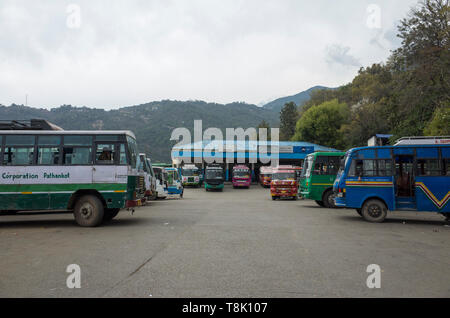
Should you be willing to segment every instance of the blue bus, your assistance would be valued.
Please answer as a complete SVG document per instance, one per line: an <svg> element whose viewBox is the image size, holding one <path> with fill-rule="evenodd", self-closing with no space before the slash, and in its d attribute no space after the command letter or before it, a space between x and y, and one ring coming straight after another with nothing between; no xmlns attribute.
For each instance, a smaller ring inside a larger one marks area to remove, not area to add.
<svg viewBox="0 0 450 318"><path fill-rule="evenodd" d="M362 147L349 150L342 161L341 166L333 186L336 197L335 202L337 207L354 208L367 222L383 222L386 217L388 211L413 211L436 212L441 214L450 222L450 137L407 137L399 140L394 146L372 147Z"/></svg>

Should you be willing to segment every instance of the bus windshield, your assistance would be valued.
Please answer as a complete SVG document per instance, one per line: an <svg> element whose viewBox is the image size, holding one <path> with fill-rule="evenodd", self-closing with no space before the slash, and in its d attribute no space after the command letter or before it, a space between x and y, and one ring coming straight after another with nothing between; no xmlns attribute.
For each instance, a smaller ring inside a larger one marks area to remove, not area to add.
<svg viewBox="0 0 450 318"><path fill-rule="evenodd" d="M277 172L272 175L272 180L296 180L296 173L294 172Z"/></svg>
<svg viewBox="0 0 450 318"><path fill-rule="evenodd" d="M311 172L313 164L314 158L313 156L308 156L305 161L304 164L304 166L301 173L301 177L303 177L308 178L311 174Z"/></svg>
<svg viewBox="0 0 450 318"><path fill-rule="evenodd" d="M249 170L247 169L235 169L237 170L233 170L233 176L236 177L241 177L248 178L249 176Z"/></svg>
<svg viewBox="0 0 450 318"><path fill-rule="evenodd" d="M147 159L147 163L149 168L149 171L152 177L155 177L155 174L152 166L151 161L148 157Z"/></svg>
<svg viewBox="0 0 450 318"><path fill-rule="evenodd" d="M135 139L127 135L128 151L130 161L129 164L130 164L132 168L138 169L138 159L137 161L138 155L137 156L138 153L137 144Z"/></svg>
<svg viewBox="0 0 450 318"><path fill-rule="evenodd" d="M207 169L206 172L206 179L222 179L223 177L223 171L218 169Z"/></svg>
<svg viewBox="0 0 450 318"><path fill-rule="evenodd" d="M185 176L198 176L199 174L198 169L183 169L182 171L182 175Z"/></svg>
<svg viewBox="0 0 450 318"><path fill-rule="evenodd" d="M141 155L139 155L138 160L138 169L139 171L143 171L147 173L151 172L150 171L147 161L145 160L145 156Z"/></svg>
<svg viewBox="0 0 450 318"><path fill-rule="evenodd" d="M347 163L349 157L347 153L340 161L340 166L338 171L337 176L340 176L343 172L345 169L345 167Z"/></svg>

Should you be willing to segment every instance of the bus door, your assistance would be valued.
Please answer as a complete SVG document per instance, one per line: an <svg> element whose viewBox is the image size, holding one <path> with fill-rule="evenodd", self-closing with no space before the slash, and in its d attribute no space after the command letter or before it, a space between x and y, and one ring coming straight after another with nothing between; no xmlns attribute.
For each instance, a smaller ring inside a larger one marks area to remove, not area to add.
<svg viewBox="0 0 450 318"><path fill-rule="evenodd" d="M414 155L404 154L396 154L394 149L395 169L395 178L394 182L396 203L396 208L416 208L415 197L415 182Z"/></svg>
<svg viewBox="0 0 450 318"><path fill-rule="evenodd" d="M415 183L416 187L417 209L421 211L441 212L450 212L450 171L446 167L446 163L450 162L450 148L442 148L442 158L439 157L439 149L432 147L418 147L416 150L417 155L416 164L416 176Z"/></svg>
<svg viewBox="0 0 450 318"><path fill-rule="evenodd" d="M93 169L93 183L111 183L115 182L116 176L116 167L117 163L115 161L119 159L116 153L118 153L117 149L118 145L116 143L108 142L95 142L95 163Z"/></svg>

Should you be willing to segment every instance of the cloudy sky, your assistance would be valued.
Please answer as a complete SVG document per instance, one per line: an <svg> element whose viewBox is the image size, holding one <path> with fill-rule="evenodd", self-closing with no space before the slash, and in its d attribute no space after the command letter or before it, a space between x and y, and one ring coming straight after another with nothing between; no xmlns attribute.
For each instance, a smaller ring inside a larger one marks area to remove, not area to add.
<svg viewBox="0 0 450 318"><path fill-rule="evenodd" d="M106 1L0 0L0 105L23 104L28 94L28 105L47 108L68 104L109 109L163 99L196 100L224 103L239 101L258 104L283 96L294 94L316 85L335 87L351 81L360 67L383 61L400 43L396 36L396 26L401 18L405 17L412 6L417 5L417 0L313 0L164 0Z"/></svg>

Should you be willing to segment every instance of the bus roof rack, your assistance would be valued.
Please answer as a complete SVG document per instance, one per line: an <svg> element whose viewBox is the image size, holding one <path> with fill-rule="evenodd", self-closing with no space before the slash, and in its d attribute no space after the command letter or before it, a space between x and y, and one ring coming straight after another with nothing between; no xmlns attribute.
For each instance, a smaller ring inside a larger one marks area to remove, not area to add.
<svg viewBox="0 0 450 318"><path fill-rule="evenodd" d="M60 131L64 129L46 120L40 119L31 119L29 120L0 120L0 130L56 130Z"/></svg>
<svg viewBox="0 0 450 318"><path fill-rule="evenodd" d="M403 145L424 145L445 144L450 144L450 136L415 136L411 137L405 137L398 139L394 145L394 146Z"/></svg>

